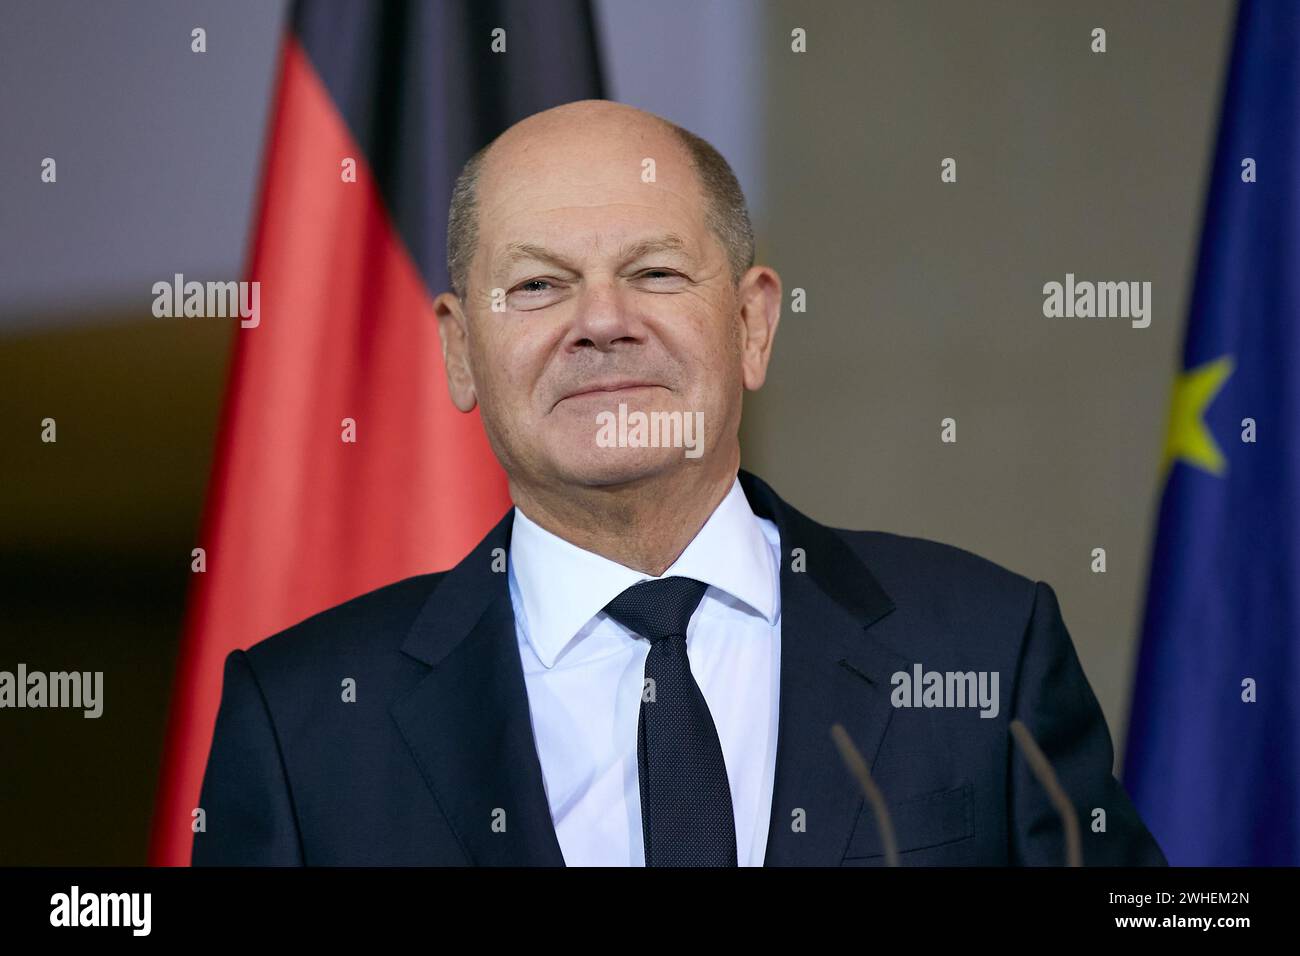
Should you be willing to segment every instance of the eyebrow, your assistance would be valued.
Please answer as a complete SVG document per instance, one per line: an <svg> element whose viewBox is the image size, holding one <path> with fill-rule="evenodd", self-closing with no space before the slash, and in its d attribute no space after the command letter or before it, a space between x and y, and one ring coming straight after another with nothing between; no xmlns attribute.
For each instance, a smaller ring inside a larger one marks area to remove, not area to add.
<svg viewBox="0 0 1300 956"><path fill-rule="evenodd" d="M525 242L513 242L506 246L499 261L499 269L503 269L518 262L529 260L541 260L572 271L577 271L562 255L537 244ZM662 236L628 243L619 249L618 256L620 262L632 261L650 253L665 251L679 251L686 248L686 242L677 234L671 233Z"/></svg>

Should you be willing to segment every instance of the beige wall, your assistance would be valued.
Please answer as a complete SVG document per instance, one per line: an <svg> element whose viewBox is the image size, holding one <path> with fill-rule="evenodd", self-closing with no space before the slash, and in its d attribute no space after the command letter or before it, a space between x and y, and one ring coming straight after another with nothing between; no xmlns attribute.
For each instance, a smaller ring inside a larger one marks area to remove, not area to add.
<svg viewBox="0 0 1300 956"><path fill-rule="evenodd" d="M769 382L746 406L745 460L797 506L832 524L924 536L961 546L1053 586L1120 753L1147 571L1168 392L1179 351L1234 6L1229 0L1089 4L909 2L776 3L769 17L775 50L795 25L808 30L808 53L777 56L769 63L766 221L758 223L761 258L777 268L787 286L807 289L808 312L792 315L787 298ZM1137 330L1125 319L1048 319L1042 315L1042 285L1071 271L1078 279L1151 281L1151 327ZM1090 573L1090 552L1099 546L1108 552L1107 574ZM958 183L939 182L942 158L957 158ZM940 420L957 419L957 444L940 443ZM1108 53L1090 53L1090 32L1105 27Z"/></svg>

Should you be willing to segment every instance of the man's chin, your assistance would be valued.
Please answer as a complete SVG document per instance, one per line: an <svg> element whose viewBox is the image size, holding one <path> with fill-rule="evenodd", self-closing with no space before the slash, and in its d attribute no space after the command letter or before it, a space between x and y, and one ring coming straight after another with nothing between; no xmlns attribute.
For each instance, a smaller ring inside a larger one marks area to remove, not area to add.
<svg viewBox="0 0 1300 956"><path fill-rule="evenodd" d="M636 448L588 448L565 456L556 469L566 481L576 485L595 487L605 487L636 483L671 474L680 469L699 466L699 458L687 458L681 448L662 447Z"/></svg>

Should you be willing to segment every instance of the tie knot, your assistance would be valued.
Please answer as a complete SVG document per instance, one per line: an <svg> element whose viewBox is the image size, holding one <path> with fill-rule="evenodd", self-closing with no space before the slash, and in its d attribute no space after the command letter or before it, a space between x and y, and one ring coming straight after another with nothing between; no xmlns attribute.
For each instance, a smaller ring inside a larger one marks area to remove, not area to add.
<svg viewBox="0 0 1300 956"><path fill-rule="evenodd" d="M684 636L690 619L708 587L706 583L687 577L674 576L655 580L643 581L626 589L605 606L604 611L633 632L654 642L670 636Z"/></svg>

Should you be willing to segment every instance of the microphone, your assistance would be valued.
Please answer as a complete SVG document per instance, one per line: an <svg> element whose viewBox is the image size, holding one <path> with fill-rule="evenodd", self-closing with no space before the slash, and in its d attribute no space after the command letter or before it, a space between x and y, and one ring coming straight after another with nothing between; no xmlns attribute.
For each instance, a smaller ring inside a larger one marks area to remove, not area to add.
<svg viewBox="0 0 1300 956"><path fill-rule="evenodd" d="M855 778L873 810L877 827L883 846L887 866L895 867L899 865L895 833L883 795L871 777L865 761L843 726L837 722L830 729L831 736L847 769Z"/></svg>
<svg viewBox="0 0 1300 956"><path fill-rule="evenodd" d="M1066 838L1067 866L1078 867L1082 866L1081 842L1078 819L1073 805L1061 786L1051 765L1024 723L1018 719L1010 721L1010 730L1015 741L1041 786L1045 789L1062 822Z"/></svg>

